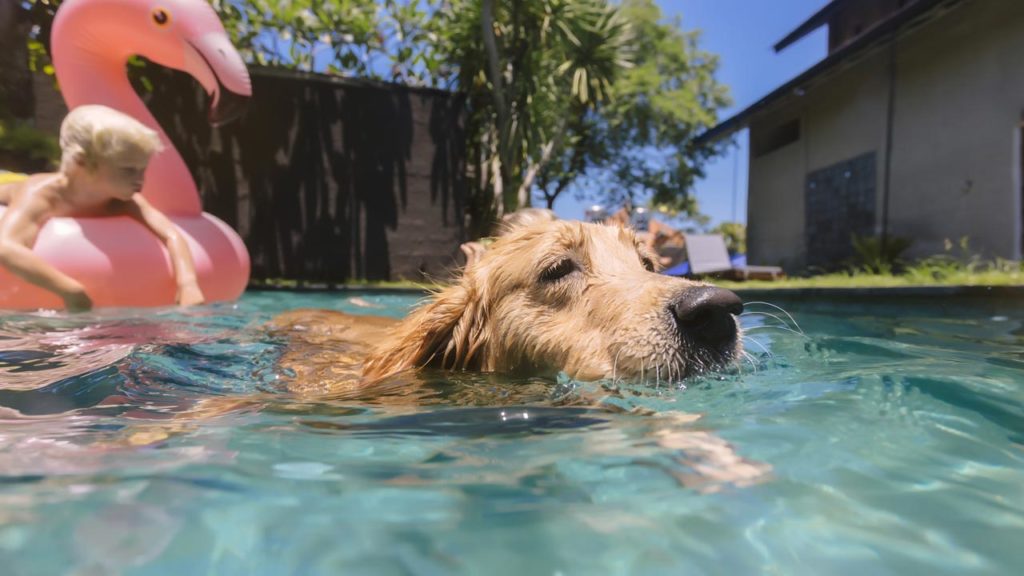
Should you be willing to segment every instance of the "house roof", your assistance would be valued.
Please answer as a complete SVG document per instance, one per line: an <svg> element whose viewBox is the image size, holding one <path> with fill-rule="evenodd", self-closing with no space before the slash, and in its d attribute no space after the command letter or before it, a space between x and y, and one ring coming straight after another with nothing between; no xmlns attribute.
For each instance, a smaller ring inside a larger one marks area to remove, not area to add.
<svg viewBox="0 0 1024 576"><path fill-rule="evenodd" d="M773 46L774 52L779 52L820 27L827 24L829 18L841 5L845 4L848 0L833 0L826 5Z"/></svg>
<svg viewBox="0 0 1024 576"><path fill-rule="evenodd" d="M943 10L969 0L917 0L906 5L886 19L882 20L842 47L834 51L815 65L740 112L706 131L695 139L698 145L710 143L719 140L747 127L754 117L789 97L802 96L811 85L872 49L910 28L933 18ZM828 15L847 0L834 0L775 45L777 50L789 45L827 22Z"/></svg>

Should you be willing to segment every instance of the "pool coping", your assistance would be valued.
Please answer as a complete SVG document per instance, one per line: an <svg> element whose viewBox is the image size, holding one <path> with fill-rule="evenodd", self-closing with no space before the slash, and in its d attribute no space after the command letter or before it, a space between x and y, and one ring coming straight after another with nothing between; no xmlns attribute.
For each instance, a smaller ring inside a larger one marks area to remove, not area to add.
<svg viewBox="0 0 1024 576"><path fill-rule="evenodd" d="M876 297L885 298L928 298L951 297L994 298L1024 298L1024 285L979 286L975 285L954 285L947 286L848 287L753 288L735 287L731 289L745 299L764 296L790 298L808 297L851 298ZM400 294L419 295L429 293L431 289L426 287L373 286L352 284L309 283L304 285L291 287L263 285L251 285L246 288L250 291L324 292L357 292L379 294Z"/></svg>
<svg viewBox="0 0 1024 576"><path fill-rule="evenodd" d="M310 283L302 285L294 286L248 285L245 291L262 292L288 292L311 293L350 292L381 294L425 294L430 292L432 288L424 287L374 286L342 284Z"/></svg>

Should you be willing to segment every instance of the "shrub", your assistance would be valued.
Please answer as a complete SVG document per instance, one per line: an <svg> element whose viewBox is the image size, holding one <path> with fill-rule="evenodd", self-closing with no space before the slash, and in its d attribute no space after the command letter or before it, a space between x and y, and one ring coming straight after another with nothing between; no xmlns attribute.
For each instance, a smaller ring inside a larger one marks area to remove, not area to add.
<svg viewBox="0 0 1024 576"><path fill-rule="evenodd" d="M37 130L26 124L10 121L0 120L0 152L4 153L16 162L28 164L25 166L4 166L2 168L32 171L39 168L44 168L49 165L55 165L60 156L60 151L56 138Z"/></svg>
<svg viewBox="0 0 1024 576"><path fill-rule="evenodd" d="M881 237L853 235L851 240L855 254L849 265L854 273L859 271L871 274L891 274L902 269L905 264L901 256L910 246L913 242L906 238L889 236L884 243Z"/></svg>

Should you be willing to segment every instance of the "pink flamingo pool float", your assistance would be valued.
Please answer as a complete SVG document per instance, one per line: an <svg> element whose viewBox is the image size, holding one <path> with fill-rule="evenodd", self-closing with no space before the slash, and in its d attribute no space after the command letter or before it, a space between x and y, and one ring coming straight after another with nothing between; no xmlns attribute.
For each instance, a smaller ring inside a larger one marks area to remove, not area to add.
<svg viewBox="0 0 1024 576"><path fill-rule="evenodd" d="M208 301L235 300L246 288L250 267L249 257L241 238L225 223L202 210L199 194L184 162L130 84L125 70L128 58L139 54L161 65L187 72L199 81L212 98L209 119L216 124L230 119L240 111L240 103L251 94L250 79L244 63L230 42L215 12L205 0L65 0L55 18L52 36L52 55L58 81L69 109L86 104L103 104L131 115L159 133L166 149L153 158L147 171L142 194L182 229L192 252L200 286ZM33 251L83 284L96 306L157 306L174 304L176 286L170 261L160 241L141 225L126 217L101 218L53 218L43 227ZM62 308L60 298L21 280L0 267L0 309Z"/></svg>

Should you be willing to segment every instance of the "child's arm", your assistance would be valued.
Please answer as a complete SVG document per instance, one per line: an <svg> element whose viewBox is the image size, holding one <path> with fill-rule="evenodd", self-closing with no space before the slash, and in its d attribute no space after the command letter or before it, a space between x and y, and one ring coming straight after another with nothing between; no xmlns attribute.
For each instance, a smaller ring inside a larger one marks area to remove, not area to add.
<svg viewBox="0 0 1024 576"><path fill-rule="evenodd" d="M141 195L137 194L125 204L126 213L148 227L165 245L168 249L178 287L176 300L179 305L186 306L201 304L206 300L198 285L194 264L190 250L184 237L176 225L161 212L151 206Z"/></svg>
<svg viewBox="0 0 1024 576"><path fill-rule="evenodd" d="M60 271L32 252L32 248L41 228L53 208L46 194L35 194L27 191L14 199L0 219L0 265L6 267L10 272L26 281L50 291L61 297L69 311L89 310L92 306L91 300L80 283Z"/></svg>

